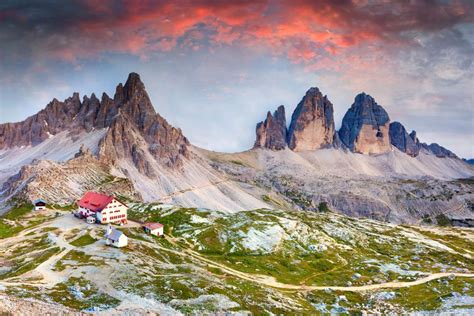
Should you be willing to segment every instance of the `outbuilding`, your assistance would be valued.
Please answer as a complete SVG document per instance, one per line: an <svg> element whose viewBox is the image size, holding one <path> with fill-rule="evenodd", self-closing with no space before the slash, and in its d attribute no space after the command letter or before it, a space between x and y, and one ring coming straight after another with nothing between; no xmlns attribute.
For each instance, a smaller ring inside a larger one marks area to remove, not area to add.
<svg viewBox="0 0 474 316"><path fill-rule="evenodd" d="M118 248L127 246L128 244L128 238L123 232L111 227L110 223L105 234L105 236L107 245L113 246Z"/></svg>
<svg viewBox="0 0 474 316"><path fill-rule="evenodd" d="M164 235L163 228L164 228L163 224L155 222L148 222L143 224L143 228L146 233L157 236L162 236Z"/></svg>
<svg viewBox="0 0 474 316"><path fill-rule="evenodd" d="M46 209L46 201L42 199L38 199L33 202L35 211L43 210Z"/></svg>

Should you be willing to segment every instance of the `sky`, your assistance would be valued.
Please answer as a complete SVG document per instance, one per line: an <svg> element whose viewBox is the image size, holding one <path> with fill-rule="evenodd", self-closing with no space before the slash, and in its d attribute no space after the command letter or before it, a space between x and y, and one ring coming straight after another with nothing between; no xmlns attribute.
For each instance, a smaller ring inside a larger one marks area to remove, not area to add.
<svg viewBox="0 0 474 316"><path fill-rule="evenodd" d="M462 157L474 158L474 0L443 1L413 0L400 1L338 0L223 1L209 0L179 1L33 1L0 1L0 123L20 121L44 108L54 97L62 101L76 91L83 95L107 93L112 96L117 84L126 80L128 73L136 72L140 74L156 110L173 125L180 128L194 145L217 151L235 152L250 149L255 139L255 124L264 119L268 110L274 111L280 104L285 105L288 123L295 107L310 87L319 87L334 105L336 129L340 127L342 118L358 93L365 92L373 96L387 111L392 121L400 121L408 131L416 130L421 142L438 142Z"/></svg>

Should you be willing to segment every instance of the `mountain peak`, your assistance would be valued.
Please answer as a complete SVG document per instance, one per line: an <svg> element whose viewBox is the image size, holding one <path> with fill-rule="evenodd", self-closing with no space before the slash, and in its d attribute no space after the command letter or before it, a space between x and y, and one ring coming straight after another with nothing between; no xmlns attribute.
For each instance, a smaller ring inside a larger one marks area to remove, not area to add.
<svg viewBox="0 0 474 316"><path fill-rule="evenodd" d="M333 114L333 105L321 92L317 87L311 87L306 93L296 108L292 116L288 134L288 144L290 149L297 151L313 150L332 145L335 128Z"/></svg>
<svg viewBox="0 0 474 316"><path fill-rule="evenodd" d="M129 99L133 97L133 95L137 93L144 92L145 90L145 86L141 80L140 75L136 73L132 72L128 75L128 76L127 80L123 88L124 94L125 99Z"/></svg>
<svg viewBox="0 0 474 316"><path fill-rule="evenodd" d="M267 115L265 121L259 122L256 127L256 141L253 148L268 148L274 150L280 150L286 148L286 142L287 132L286 125L285 108L281 104L273 114L268 110Z"/></svg>
<svg viewBox="0 0 474 316"><path fill-rule="evenodd" d="M374 98L364 92L356 96L354 102L346 113L343 119L341 128L339 131L339 136L342 142L352 151L367 154L376 154L390 151L390 146L389 129L390 119L387 112L377 103Z"/></svg>

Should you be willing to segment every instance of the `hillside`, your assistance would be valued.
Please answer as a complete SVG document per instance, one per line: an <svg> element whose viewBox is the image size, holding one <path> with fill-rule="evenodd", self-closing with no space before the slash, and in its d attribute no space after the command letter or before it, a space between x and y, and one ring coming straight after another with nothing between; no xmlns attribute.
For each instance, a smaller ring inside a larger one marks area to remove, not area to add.
<svg viewBox="0 0 474 316"><path fill-rule="evenodd" d="M193 146L178 128L173 127L156 111L138 74L130 73L125 84L118 84L113 98L104 93L100 99L93 94L80 99L78 92L63 101L53 100L43 110L21 122L0 124L0 214L31 200L42 198L52 203L66 205L78 199L87 189L117 194L133 201L167 203L184 206L226 211L230 213L263 208L317 210L322 202L341 214L399 223L436 222L436 217L441 215L462 221L471 219L474 209L472 180L474 168L440 145L420 143L415 130L409 134L400 122L391 122L388 113L369 94L358 94L344 117L341 131L335 131L332 102L317 88L310 88L299 103L287 129L284 106L267 115L266 120L257 124L255 145L251 150L233 154L212 152ZM88 152L88 159L80 158L82 152Z"/></svg>
<svg viewBox="0 0 474 316"><path fill-rule="evenodd" d="M242 311L264 314L290 312L303 314L377 312L405 313L411 311L445 311L472 312L472 299L474 295L472 229L401 226L351 218L327 212L257 210L252 212L229 213L157 204L132 204L129 216L137 220L157 220L165 224L165 238L146 236L135 222L121 228L131 238L127 249L107 248L101 238L105 227L90 225L59 209L32 214L16 212L16 216L2 219L2 225L10 227L10 232L1 234L0 255L0 286L3 291L0 310L26 305L20 298L33 298L45 303L27 306L42 308L125 313L144 313L151 311L167 315L193 312Z"/></svg>

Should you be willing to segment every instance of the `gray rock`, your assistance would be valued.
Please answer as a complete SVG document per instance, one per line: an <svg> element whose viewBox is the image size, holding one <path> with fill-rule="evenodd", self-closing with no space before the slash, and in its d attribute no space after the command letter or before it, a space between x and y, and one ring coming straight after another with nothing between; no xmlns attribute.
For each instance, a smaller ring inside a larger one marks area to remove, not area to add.
<svg viewBox="0 0 474 316"><path fill-rule="evenodd" d="M454 153L444 147L439 145L440 144L434 143L430 144L422 143L421 146L423 148L440 158L459 158Z"/></svg>
<svg viewBox="0 0 474 316"><path fill-rule="evenodd" d="M295 151L302 151L313 150L333 145L335 128L333 114L333 106L326 96L323 96L318 88L313 87L308 90L303 98L298 105L293 113L288 133L288 144L289 148Z"/></svg>
<svg viewBox="0 0 474 316"><path fill-rule="evenodd" d="M287 131L286 124L285 109L282 104L272 115L270 111L267 114L265 121L258 123L256 127L256 141L253 148L266 148L274 150L283 150L286 146Z"/></svg>
<svg viewBox="0 0 474 316"><path fill-rule="evenodd" d="M390 150L389 124L390 122L389 116L382 106L378 105L372 97L364 93L357 95L354 102L343 118L341 129L339 131L339 136L343 144L352 151L367 154L376 154L386 152Z"/></svg>
<svg viewBox="0 0 474 316"><path fill-rule="evenodd" d="M397 122L392 122L390 125L389 132L391 144L397 148L401 151L415 158L419 153L420 149L419 145L415 141L417 140L416 136L416 132L414 131L409 135L404 127L401 123Z"/></svg>
<svg viewBox="0 0 474 316"><path fill-rule="evenodd" d="M181 167L183 158L188 157L188 150L189 142L182 134L181 130L173 127L155 111L139 75L135 73L130 73L125 85L118 84L113 100L104 92L100 100L93 94L89 97L84 95L82 103L77 92L63 102L53 99L43 110L21 122L0 124L0 149L11 148L17 146L37 145L51 136L63 131L69 131L72 136L79 132L102 128L109 128L106 135L100 144L99 152L102 159L112 161L117 158L126 158L131 160L139 170L145 173L149 172L145 156L147 151L157 160L170 167Z"/></svg>

